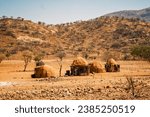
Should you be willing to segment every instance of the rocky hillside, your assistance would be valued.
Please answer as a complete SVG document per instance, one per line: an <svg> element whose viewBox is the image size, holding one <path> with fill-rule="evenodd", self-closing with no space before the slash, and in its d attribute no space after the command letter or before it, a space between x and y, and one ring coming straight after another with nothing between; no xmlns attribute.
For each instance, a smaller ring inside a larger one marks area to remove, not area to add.
<svg viewBox="0 0 150 117"><path fill-rule="evenodd" d="M129 19L114 17L101 17L86 21L82 21L76 22L57 25L47 25L43 23L39 22L40 23L34 23L28 20L20 19L5 18L0 20L0 53L4 53L8 56L16 55L20 53L25 50L29 50L33 52L33 53L37 53L41 52L47 55L55 55L58 51L63 50L67 53L68 56L72 56L80 54L84 56L87 55L90 57L95 56L102 56L107 54L105 53L112 53L112 55L117 57L121 55L120 59L126 54L130 53L130 48L136 45L150 45L150 23L138 20L133 18Z"/></svg>
<svg viewBox="0 0 150 117"><path fill-rule="evenodd" d="M129 18L138 18L142 20L150 22L150 7L148 8L147 8L139 10L128 10L120 11L112 13L105 15L106 16L115 16Z"/></svg>
<svg viewBox="0 0 150 117"><path fill-rule="evenodd" d="M134 46L135 45L150 45L150 23L141 21L137 19L129 19L114 17L100 17L95 19L87 21L84 21L72 23L68 25L61 25L57 27L58 31L57 33L57 37L61 38L61 39L67 50L70 50L70 52L74 52L74 54L77 52L83 53L94 54L94 53L98 55L98 54L103 55L106 51L110 52L114 52L120 54L128 53L130 52L130 48Z"/></svg>
<svg viewBox="0 0 150 117"><path fill-rule="evenodd" d="M55 47L54 46L57 42L57 40L54 35L55 32L54 27L52 30L52 26L46 26L42 23L33 23L32 21L28 20L24 20L23 18L17 19L7 18L3 18L5 19L0 19L0 52L7 54L8 56L10 55L14 55L25 50L29 50L34 52L34 53L42 51L43 52L47 54L51 54L51 50Z"/></svg>

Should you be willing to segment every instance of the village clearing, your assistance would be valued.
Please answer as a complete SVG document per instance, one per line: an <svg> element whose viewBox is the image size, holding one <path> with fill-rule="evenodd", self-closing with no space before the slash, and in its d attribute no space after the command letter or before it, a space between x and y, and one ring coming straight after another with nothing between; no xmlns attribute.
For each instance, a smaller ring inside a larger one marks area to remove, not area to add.
<svg viewBox="0 0 150 117"><path fill-rule="evenodd" d="M70 66L73 60L74 59L63 59L62 77L52 78L31 78L31 74L34 74L35 63L33 60L28 66L26 72L23 72L23 61L15 60L7 60L3 61L0 65L0 99L7 100L15 99L16 100L37 100L35 99L46 100L87 100L91 99L92 100L120 100L139 99L141 100L150 99L150 63L146 61L117 61L120 65L120 72L113 72L97 73L91 74L87 76L64 76L65 72L70 69ZM59 74L59 65L56 59L50 60L44 60L45 63L55 68L57 74ZM105 62L102 62L104 68ZM131 80L132 82L128 82ZM92 61L87 61L90 62Z"/></svg>

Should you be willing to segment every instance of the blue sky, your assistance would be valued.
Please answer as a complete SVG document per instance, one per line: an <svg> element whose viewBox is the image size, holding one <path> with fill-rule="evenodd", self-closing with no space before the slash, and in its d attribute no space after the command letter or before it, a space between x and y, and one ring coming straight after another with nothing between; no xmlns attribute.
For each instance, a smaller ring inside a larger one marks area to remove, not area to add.
<svg viewBox="0 0 150 117"><path fill-rule="evenodd" d="M42 21L48 24L53 24L69 22L80 20L86 20L98 17L105 14L116 11L123 10L129 10L140 9L150 7L150 0L0 0L0 16L4 16L3 15L10 17L10 16L17 17L19 16L24 18L27 19L33 20L34 22L41 21Z"/></svg>

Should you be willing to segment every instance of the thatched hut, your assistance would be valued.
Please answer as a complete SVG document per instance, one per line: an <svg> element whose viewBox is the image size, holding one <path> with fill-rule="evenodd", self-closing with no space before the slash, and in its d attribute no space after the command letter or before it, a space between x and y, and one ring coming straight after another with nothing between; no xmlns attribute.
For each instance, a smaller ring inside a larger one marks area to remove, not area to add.
<svg viewBox="0 0 150 117"><path fill-rule="evenodd" d="M71 65L72 66L87 66L88 64L88 63L85 59L81 57L77 57L73 62Z"/></svg>
<svg viewBox="0 0 150 117"><path fill-rule="evenodd" d="M41 65L43 66L39 66L34 69L34 74L32 74L32 78L44 78L48 77L52 78L56 77L56 75L54 70L51 66L45 65Z"/></svg>
<svg viewBox="0 0 150 117"><path fill-rule="evenodd" d="M85 75L89 75L90 69L89 71L88 63L84 58L80 57L79 57L73 61L70 67L71 71L70 69L70 74L68 69L66 72L66 75L80 76Z"/></svg>
<svg viewBox="0 0 150 117"><path fill-rule="evenodd" d="M89 63L90 73L103 73L104 71L103 67L101 63L102 62L96 61L92 61L94 62Z"/></svg>
<svg viewBox="0 0 150 117"><path fill-rule="evenodd" d="M105 63L105 68L106 72L119 72L120 70L120 65L112 58L110 59L108 59L106 65Z"/></svg>

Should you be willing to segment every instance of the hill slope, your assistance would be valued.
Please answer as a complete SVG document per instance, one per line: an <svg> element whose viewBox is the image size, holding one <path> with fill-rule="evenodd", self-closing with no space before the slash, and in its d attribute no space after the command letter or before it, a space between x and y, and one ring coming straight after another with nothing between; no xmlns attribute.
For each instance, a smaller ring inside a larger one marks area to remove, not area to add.
<svg viewBox="0 0 150 117"><path fill-rule="evenodd" d="M147 8L139 10L127 10L115 12L108 14L104 15L107 16L115 16L129 18L138 18L142 20L144 20L150 22L150 7L148 8Z"/></svg>
<svg viewBox="0 0 150 117"><path fill-rule="evenodd" d="M100 17L95 19L87 21L76 22L66 26L63 25L58 27L57 37L61 38L61 39L68 50L84 53L85 52L89 54L98 53L100 52L102 55L105 51L109 50L109 52L117 52L124 53L129 52L131 47L135 45L150 45L150 23L141 21L137 19L129 19L114 17Z"/></svg>
<svg viewBox="0 0 150 117"><path fill-rule="evenodd" d="M130 52L130 48L136 45L150 45L150 23L141 21L137 19L129 19L114 17L100 17L92 20L76 22L57 25L46 25L34 23L28 20L11 19L9 18L0 20L0 52L4 53L8 55L15 55L25 50L29 50L37 53L41 52L47 55L55 55L59 50L63 50L69 55L73 56L79 54L93 56L101 55L101 56L105 55L105 52L109 52L116 53L123 55Z"/></svg>
<svg viewBox="0 0 150 117"><path fill-rule="evenodd" d="M57 42L57 40L53 34L54 33L52 29L47 26L45 26L42 24L38 24L33 22L29 20L17 19L6 18L0 20L0 52L12 55L25 50L29 50L34 52L35 53L42 51L47 53L47 54L52 52L50 51L54 46Z"/></svg>

